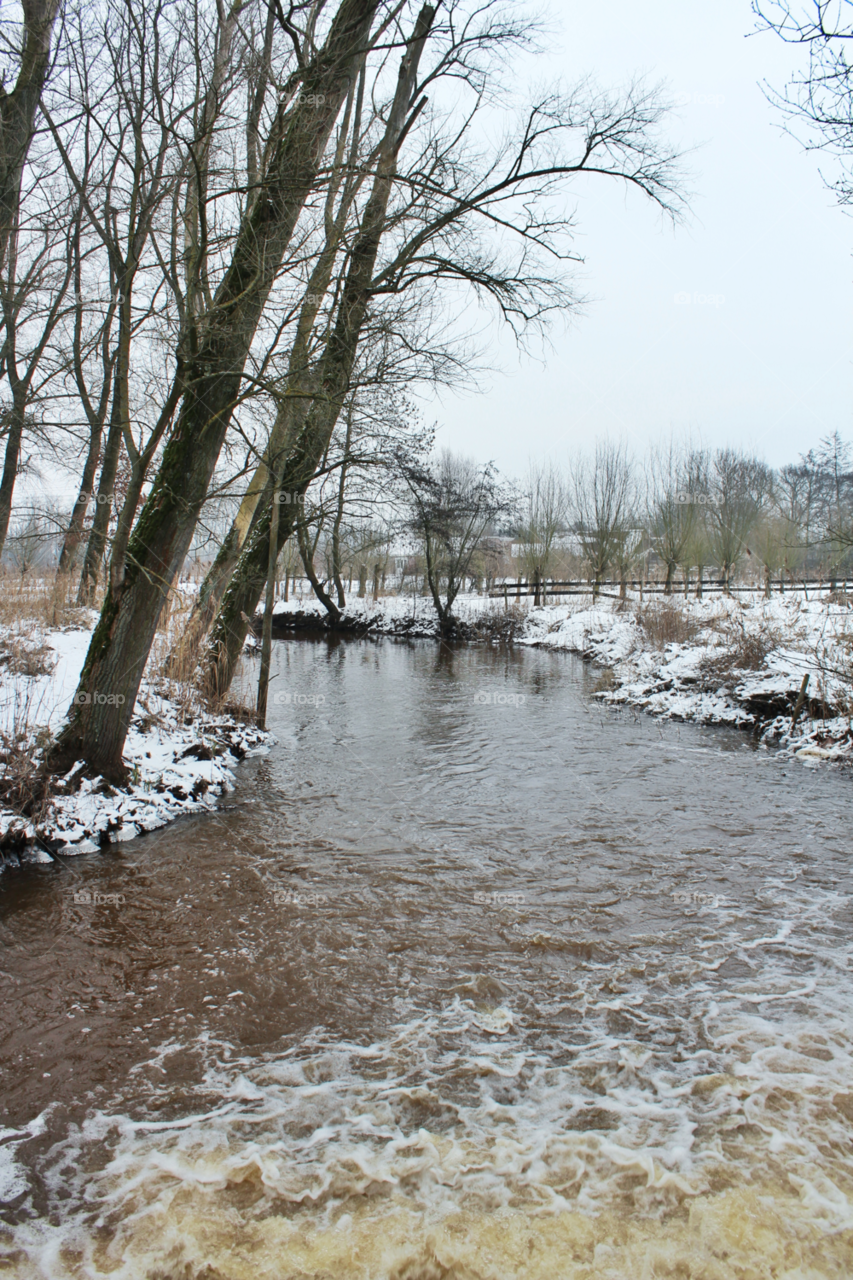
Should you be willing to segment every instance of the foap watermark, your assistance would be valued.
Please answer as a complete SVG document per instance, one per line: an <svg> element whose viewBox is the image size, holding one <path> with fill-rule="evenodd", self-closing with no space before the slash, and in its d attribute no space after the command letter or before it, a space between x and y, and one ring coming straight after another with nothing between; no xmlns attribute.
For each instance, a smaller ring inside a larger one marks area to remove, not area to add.
<svg viewBox="0 0 853 1280"><path fill-rule="evenodd" d="M671 894L673 901L682 905L710 906L716 909L720 904L720 895L715 895L693 891L673 891Z"/></svg>
<svg viewBox="0 0 853 1280"><path fill-rule="evenodd" d="M74 702L78 705L99 705L120 706L124 704L126 700L124 695L118 694L103 694L97 691L90 692L86 691L80 691L75 695Z"/></svg>
<svg viewBox="0 0 853 1280"><path fill-rule="evenodd" d="M475 904L486 906L517 906L524 905L526 900L524 894L517 892L489 892L475 891L474 896Z"/></svg>
<svg viewBox="0 0 853 1280"><path fill-rule="evenodd" d="M684 291L680 291L674 295L674 303L677 305L702 305L719 307L725 303L725 295Z"/></svg>
<svg viewBox="0 0 853 1280"><path fill-rule="evenodd" d="M717 108L723 106L726 100L723 94L682 91L675 95L675 105L682 107L691 105L706 106Z"/></svg>
<svg viewBox="0 0 853 1280"><path fill-rule="evenodd" d="M328 902L328 895L314 891L296 893L290 890L276 890L273 895L274 905L288 905L301 908L306 907L313 907L323 905Z"/></svg>
<svg viewBox="0 0 853 1280"><path fill-rule="evenodd" d="M310 106L318 107L323 105L326 101L326 96L321 93L310 93L300 92L297 96L296 100L300 103Z"/></svg>
<svg viewBox="0 0 853 1280"><path fill-rule="evenodd" d="M526 701L526 695L501 691L479 690L474 696L474 702L478 704L506 706L522 706Z"/></svg>
<svg viewBox="0 0 853 1280"><path fill-rule="evenodd" d="M85 905L123 905L126 900L125 895L118 893L103 893L96 891L78 890L73 893L73 900L76 904Z"/></svg>
<svg viewBox="0 0 853 1280"><path fill-rule="evenodd" d="M312 706L318 707L324 705L326 700L325 695L319 694L306 694L287 691L279 691L273 695L273 703L277 705Z"/></svg>
<svg viewBox="0 0 853 1280"><path fill-rule="evenodd" d="M681 492L675 495L675 502L680 505L692 505L705 506L719 508L723 505L717 498L712 495L701 493L695 493Z"/></svg>
<svg viewBox="0 0 853 1280"><path fill-rule="evenodd" d="M280 491L275 494L275 502L280 505L288 505L295 504L304 506L305 502L305 493L294 491Z"/></svg>
<svg viewBox="0 0 853 1280"><path fill-rule="evenodd" d="M319 305L323 302L325 295L321 293L304 293L296 289L283 290L280 296L283 301L295 303L305 303L309 305Z"/></svg>

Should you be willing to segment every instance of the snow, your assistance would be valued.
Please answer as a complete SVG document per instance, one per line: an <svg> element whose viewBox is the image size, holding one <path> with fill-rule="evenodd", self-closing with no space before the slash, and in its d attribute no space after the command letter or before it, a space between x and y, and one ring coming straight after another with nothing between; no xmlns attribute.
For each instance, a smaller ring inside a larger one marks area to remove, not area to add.
<svg viewBox="0 0 853 1280"><path fill-rule="evenodd" d="M207 712L196 698L188 709L184 695L179 703L171 694L187 694L150 675L142 684L123 755L130 771L130 783L120 788L107 785L103 779L84 777L74 789L77 766L66 775L70 793L54 795L47 817L34 823L0 804L0 837L12 837L17 844L38 838L43 846L29 844L25 857L37 861L51 861L45 846L64 855L91 852L104 843L122 841L161 827L178 816L210 809L234 784L234 766L244 757L268 751L273 737L229 716ZM91 639L89 628L41 630L35 638L17 637L19 649L45 648L47 672L31 676L10 670L10 663L0 667L0 733L5 741L16 732L26 734L35 747L34 764L39 760L38 738L49 728L55 735L65 719Z"/></svg>

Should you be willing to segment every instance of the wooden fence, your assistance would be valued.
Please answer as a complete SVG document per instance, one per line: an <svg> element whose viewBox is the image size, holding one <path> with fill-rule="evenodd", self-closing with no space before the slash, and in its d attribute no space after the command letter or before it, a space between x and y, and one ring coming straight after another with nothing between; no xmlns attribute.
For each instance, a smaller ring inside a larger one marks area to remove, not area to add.
<svg viewBox="0 0 853 1280"><path fill-rule="evenodd" d="M808 594L809 588L843 591L853 588L853 580L838 578L833 581L827 578L807 577L794 580L787 579L771 580L771 589L780 594L802 589ZM544 580L538 587L539 597L593 594L593 582L582 580L562 581ZM537 594L537 586L527 581L505 582L491 589L487 594L492 598L509 600ZM652 580L625 580L625 589L638 591L645 594L666 594L665 584ZM609 598L620 598L623 584L619 581L607 580L599 584L597 594ZM722 593L727 590L721 579L702 579L702 594ZM763 593L766 585L762 582L751 585L730 584L727 591L732 594L744 592ZM672 581L669 594L676 598L685 596L685 581L681 579ZM688 591L694 595L699 587L699 579L687 582Z"/></svg>

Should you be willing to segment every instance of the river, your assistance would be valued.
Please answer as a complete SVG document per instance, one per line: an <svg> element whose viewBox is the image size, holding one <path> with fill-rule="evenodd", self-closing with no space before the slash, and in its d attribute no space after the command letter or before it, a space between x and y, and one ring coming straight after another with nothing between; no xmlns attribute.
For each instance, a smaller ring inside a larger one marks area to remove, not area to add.
<svg viewBox="0 0 853 1280"><path fill-rule="evenodd" d="M0 1131L0 1272L22 1280L109 1277L119 1280L590 1280L594 1277L812 1280L853 1276L853 1018L851 874L853 806L847 773L786 762L738 732L679 725L600 707L592 698L598 672L566 654L407 642L292 639L275 643L270 723L279 745L240 766L238 785L214 811L98 853L2 874L2 1127Z"/></svg>

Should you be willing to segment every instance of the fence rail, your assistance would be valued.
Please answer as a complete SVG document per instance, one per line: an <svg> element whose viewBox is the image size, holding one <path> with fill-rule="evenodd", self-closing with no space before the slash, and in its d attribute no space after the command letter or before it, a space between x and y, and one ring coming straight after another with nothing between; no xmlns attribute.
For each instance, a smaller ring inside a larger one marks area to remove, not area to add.
<svg viewBox="0 0 853 1280"><path fill-rule="evenodd" d="M590 581L577 580L561 582L548 580L537 586L527 582L508 582L488 590L489 598L514 599L539 594L540 597L588 594L593 594L593 585ZM853 579L804 578L771 580L770 587L780 594L810 587L838 591L853 589ZM709 580L703 579L701 585L702 593L729 592L764 592L765 584L731 584L727 587L718 579ZM625 589L638 590L645 594L666 594L666 584L653 581L625 580ZM614 589L620 593L623 585L620 581L607 580L599 583L596 594L610 598L614 596ZM669 593L672 597L685 596L685 583L683 579L672 582ZM687 589L695 594L700 585L698 579L687 583Z"/></svg>

